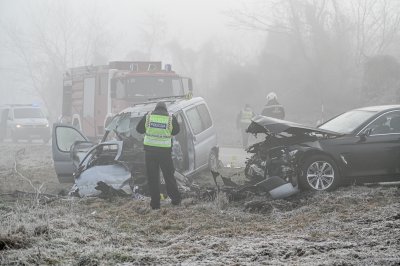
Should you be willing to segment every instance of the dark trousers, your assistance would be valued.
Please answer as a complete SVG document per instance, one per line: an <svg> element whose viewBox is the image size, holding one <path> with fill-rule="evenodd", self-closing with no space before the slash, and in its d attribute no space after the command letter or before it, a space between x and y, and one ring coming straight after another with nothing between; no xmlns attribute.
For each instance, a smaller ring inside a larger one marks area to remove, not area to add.
<svg viewBox="0 0 400 266"><path fill-rule="evenodd" d="M181 196L179 191L177 185L174 175L175 170L172 159L171 152L170 150L161 151L145 151L145 159L147 174L149 192L151 197L151 201L150 204L153 209L158 209L160 206L160 168L161 170L165 181L167 194L171 198L171 203L175 205L179 204L181 200Z"/></svg>

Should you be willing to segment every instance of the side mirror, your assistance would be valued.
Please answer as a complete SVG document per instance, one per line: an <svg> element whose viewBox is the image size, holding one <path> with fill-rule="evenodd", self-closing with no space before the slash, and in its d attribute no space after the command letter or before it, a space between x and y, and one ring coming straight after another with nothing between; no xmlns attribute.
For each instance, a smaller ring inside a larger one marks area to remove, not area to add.
<svg viewBox="0 0 400 266"><path fill-rule="evenodd" d="M365 136L370 136L372 132L372 130L374 129L371 128L367 129L365 132L364 130Z"/></svg>
<svg viewBox="0 0 400 266"><path fill-rule="evenodd" d="M372 131L372 128L370 128L361 133L359 135L361 141L365 141L367 137L371 135Z"/></svg>

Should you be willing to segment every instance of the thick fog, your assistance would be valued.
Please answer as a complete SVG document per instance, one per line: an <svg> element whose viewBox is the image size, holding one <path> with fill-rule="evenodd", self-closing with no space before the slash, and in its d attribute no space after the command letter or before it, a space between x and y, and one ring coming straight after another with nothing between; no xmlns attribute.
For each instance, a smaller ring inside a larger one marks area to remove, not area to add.
<svg viewBox="0 0 400 266"><path fill-rule="evenodd" d="M0 0L0 265L349 265L400 265L400 0Z"/></svg>
<svg viewBox="0 0 400 266"><path fill-rule="evenodd" d="M332 116L355 107L371 105L398 103L400 94L400 40L399 36L400 20L400 6L397 0L377 0L325 1L301 0L240 1L218 0L186 1L182 0L158 1L39 1L1 0L0 8L0 104L37 102L45 108L53 121L60 115L62 98L62 76L69 67L106 64L110 61L125 60L137 61L144 60L160 61L171 64L176 73L193 78L195 95L204 97L208 102L220 132L235 130L236 115L246 103L251 105L256 113L260 113L269 92L276 92L279 102L286 108L286 119L313 125Z"/></svg>

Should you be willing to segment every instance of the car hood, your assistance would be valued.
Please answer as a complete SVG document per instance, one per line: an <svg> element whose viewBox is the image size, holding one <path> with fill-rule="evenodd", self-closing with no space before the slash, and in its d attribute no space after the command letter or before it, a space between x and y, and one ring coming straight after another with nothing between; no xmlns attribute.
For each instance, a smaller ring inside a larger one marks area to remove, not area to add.
<svg viewBox="0 0 400 266"><path fill-rule="evenodd" d="M321 129L307 126L292 122L259 115L258 115L253 118L247 130L248 133L258 134L259 133L271 134L288 133L294 135L298 135L306 133L310 133L323 134L333 136L342 136L343 134L326 130Z"/></svg>

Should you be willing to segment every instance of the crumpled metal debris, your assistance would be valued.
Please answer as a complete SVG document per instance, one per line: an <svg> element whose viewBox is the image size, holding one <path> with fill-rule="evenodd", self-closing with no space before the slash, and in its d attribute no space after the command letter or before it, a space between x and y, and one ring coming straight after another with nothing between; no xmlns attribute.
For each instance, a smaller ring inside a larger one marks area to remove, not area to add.
<svg viewBox="0 0 400 266"><path fill-rule="evenodd" d="M262 178L256 178L247 181L242 185L235 183L230 177L226 177L222 176L219 172L212 171L212 175L218 191L223 191L230 194L231 198L241 198L245 197L250 193L254 194L267 193L274 199L280 199L289 197L297 193L298 189L293 186L292 184L277 176L268 177ZM222 187L218 186L217 177L221 178L224 186Z"/></svg>

